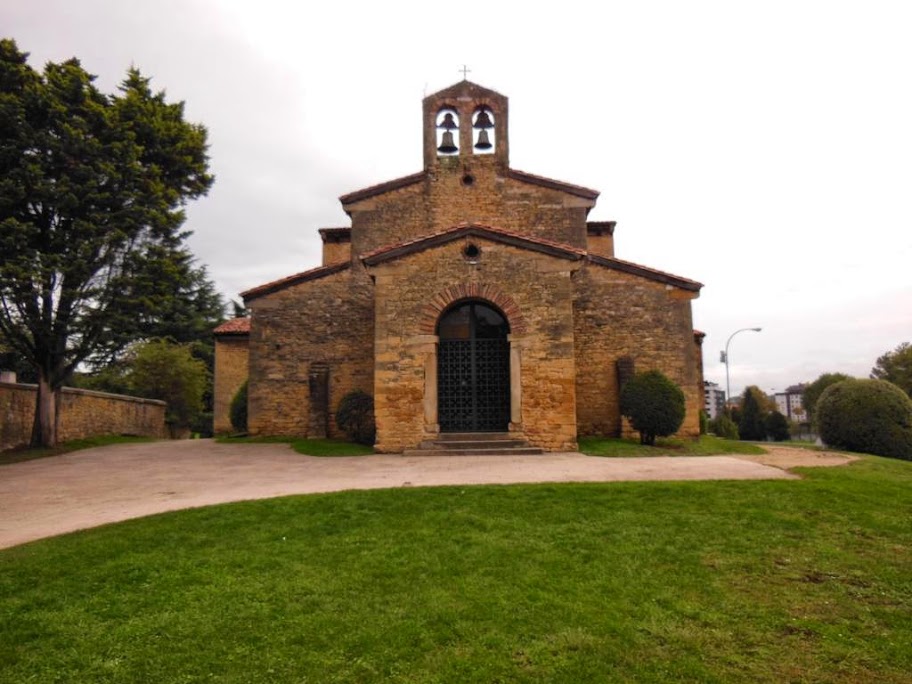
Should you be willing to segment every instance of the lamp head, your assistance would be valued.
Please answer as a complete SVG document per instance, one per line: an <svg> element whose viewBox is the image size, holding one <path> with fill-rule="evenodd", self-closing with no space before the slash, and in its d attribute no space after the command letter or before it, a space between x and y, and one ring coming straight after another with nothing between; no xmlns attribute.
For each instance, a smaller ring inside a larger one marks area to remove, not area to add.
<svg viewBox="0 0 912 684"><path fill-rule="evenodd" d="M751 328L752 332L753 331L759 332L763 330L762 329L761 327L757 327L755 328Z"/></svg>

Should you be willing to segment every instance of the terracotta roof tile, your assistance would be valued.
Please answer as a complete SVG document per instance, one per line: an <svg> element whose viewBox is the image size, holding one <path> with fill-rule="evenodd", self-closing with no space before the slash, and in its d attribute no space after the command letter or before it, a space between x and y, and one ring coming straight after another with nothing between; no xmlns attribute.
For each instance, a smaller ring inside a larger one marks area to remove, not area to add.
<svg viewBox="0 0 912 684"><path fill-rule="evenodd" d="M590 253L587 258L592 263L612 269L636 275L694 292L699 292L703 285L702 283L651 268L612 257L607 257Z"/></svg>
<svg viewBox="0 0 912 684"><path fill-rule="evenodd" d="M250 301L257 298L283 289L290 286L305 282L314 280L343 271L351 266L349 261L319 267L264 284L240 293L242 298L246 301Z"/></svg>
<svg viewBox="0 0 912 684"><path fill-rule="evenodd" d="M245 335L250 333L250 317L235 317L219 325L213 330L213 334L218 335Z"/></svg>
<svg viewBox="0 0 912 684"><path fill-rule="evenodd" d="M565 258L578 259L586 255L586 251L567 244L522 234L487 225L462 223L445 230L379 248L361 255L359 257L366 265L373 265L452 241L466 235L473 235L490 239L512 245L545 252Z"/></svg>
<svg viewBox="0 0 912 684"><path fill-rule="evenodd" d="M379 195L417 183L424 180L426 176L426 171L421 171L416 173L357 190L339 197L339 201L344 205L349 204Z"/></svg>
<svg viewBox="0 0 912 684"><path fill-rule="evenodd" d="M508 168L505 175L516 180L569 193L587 199L595 200L599 196L600 192L595 190L545 177L532 174L514 169Z"/></svg>

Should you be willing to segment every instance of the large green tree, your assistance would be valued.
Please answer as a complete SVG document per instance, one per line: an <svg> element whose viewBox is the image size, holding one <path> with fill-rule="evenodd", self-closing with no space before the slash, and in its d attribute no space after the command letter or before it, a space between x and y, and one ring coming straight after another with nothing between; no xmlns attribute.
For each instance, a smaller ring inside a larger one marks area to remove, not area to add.
<svg viewBox="0 0 912 684"><path fill-rule="evenodd" d="M878 358L871 372L871 378L889 381L899 387L912 399L912 345L905 341L892 351L886 353Z"/></svg>
<svg viewBox="0 0 912 684"><path fill-rule="evenodd" d="M741 440L760 441L767 439L766 422L767 416L770 412L770 399L756 386L749 386L744 391L741 406L741 412L738 429Z"/></svg>
<svg viewBox="0 0 912 684"><path fill-rule="evenodd" d="M42 72L35 71L12 40L0 40L0 318L0 332L8 345L37 370L38 390L33 444L56 444L56 417L58 389L79 364L91 358L111 357L140 335L148 321L165 320L187 253L183 243L188 234L182 231L185 201L206 194L214 179L208 172L206 132L203 126L185 121L183 103L169 103L137 69L130 69L117 94L102 94L77 59L47 64Z"/></svg>
<svg viewBox="0 0 912 684"><path fill-rule="evenodd" d="M850 376L840 373L824 373L806 387L802 398L803 406L807 414L809 422L816 426L816 404L825 389L831 385L851 378Z"/></svg>

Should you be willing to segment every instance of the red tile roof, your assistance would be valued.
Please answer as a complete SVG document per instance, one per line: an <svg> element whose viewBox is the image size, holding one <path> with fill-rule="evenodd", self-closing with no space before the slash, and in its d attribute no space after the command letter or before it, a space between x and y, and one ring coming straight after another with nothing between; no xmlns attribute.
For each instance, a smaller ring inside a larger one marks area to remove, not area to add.
<svg viewBox="0 0 912 684"><path fill-rule="evenodd" d="M236 317L221 324L213 330L213 334L218 335L247 335L250 331L250 317Z"/></svg>
<svg viewBox="0 0 912 684"><path fill-rule="evenodd" d="M441 245L468 235L481 237L523 248L547 253L553 256L572 259L579 259L585 257L586 251L567 244L522 234L487 225L463 223L439 232L379 248L359 256L366 265L374 265L419 251Z"/></svg>
<svg viewBox="0 0 912 684"><path fill-rule="evenodd" d="M250 301L257 298L283 289L290 286L305 282L314 280L340 272L350 267L350 261L345 261L340 263L323 266L299 273L277 280L259 286L240 293L242 298L246 301Z"/></svg>
<svg viewBox="0 0 912 684"><path fill-rule="evenodd" d="M376 196L420 182L424 180L426 176L425 170L414 174L395 179L371 186L340 196L339 199L343 206L349 204Z"/></svg>
<svg viewBox="0 0 912 684"><path fill-rule="evenodd" d="M533 174L509 168L505 172L506 176L522 182L524 182L561 191L588 199L595 200L600 195L599 191Z"/></svg>
<svg viewBox="0 0 912 684"><path fill-rule="evenodd" d="M610 269L635 275L693 292L699 292L703 285L702 283L634 263L610 257L589 253L588 258L590 262Z"/></svg>

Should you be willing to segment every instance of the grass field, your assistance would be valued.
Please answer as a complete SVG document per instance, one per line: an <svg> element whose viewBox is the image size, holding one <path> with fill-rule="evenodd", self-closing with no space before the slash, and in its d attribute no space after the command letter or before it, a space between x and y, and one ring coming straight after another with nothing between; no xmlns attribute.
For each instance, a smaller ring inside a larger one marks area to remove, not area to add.
<svg viewBox="0 0 912 684"><path fill-rule="evenodd" d="M698 440L671 438L657 438L655 446L645 446L634 440L598 437L580 437L579 446L581 452L592 456L631 457L665 455L700 456L730 454L758 455L764 453L763 449L752 443L735 440L728 440L708 435L702 435Z"/></svg>
<svg viewBox="0 0 912 684"><path fill-rule="evenodd" d="M235 443L239 444L262 443L288 443L297 452L305 455L318 456L356 456L374 454L373 447L336 439L297 439L286 437L219 437L215 439L220 443Z"/></svg>
<svg viewBox="0 0 912 684"><path fill-rule="evenodd" d="M802 471L806 478L791 481L639 483L380 490L257 501L159 515L0 551L0 682L298 683L309 682L912 682L912 464L871 457L844 467Z"/></svg>

